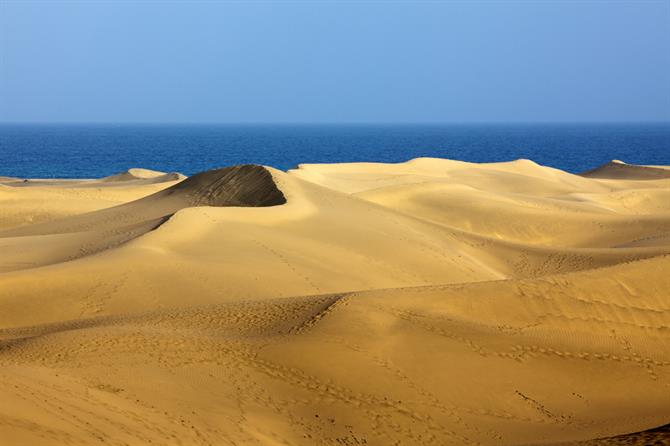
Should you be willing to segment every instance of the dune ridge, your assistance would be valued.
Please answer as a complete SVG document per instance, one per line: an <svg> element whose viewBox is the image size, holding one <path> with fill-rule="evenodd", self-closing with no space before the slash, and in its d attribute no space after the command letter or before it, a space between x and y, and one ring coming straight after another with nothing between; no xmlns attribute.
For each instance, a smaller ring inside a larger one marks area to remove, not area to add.
<svg viewBox="0 0 670 446"><path fill-rule="evenodd" d="M121 182L143 180L148 183L155 183L169 181L182 180L186 178L184 175L174 172L167 173L148 169L136 168L131 168L126 171L102 178L98 181L103 182Z"/></svg>
<svg viewBox="0 0 670 446"><path fill-rule="evenodd" d="M667 299L670 282L670 178L657 173L665 166L607 166L578 176L526 160L481 164L423 157L400 164L366 163L303 165L287 173L265 166L245 165L212 170L188 178L133 168L114 179L89 180L96 188L29 181L25 186L0 188L8 217L0 216L0 435L12 444L166 444L431 445L640 444L665 440L670 413L670 304ZM55 197L67 216L39 212L43 203ZM33 210L36 222L23 221Z"/></svg>
<svg viewBox="0 0 670 446"><path fill-rule="evenodd" d="M596 168L584 172L579 175L590 178L609 179L628 179L641 180L664 179L670 178L670 170L661 166L645 166L628 164L619 160L614 160Z"/></svg>
<svg viewBox="0 0 670 446"><path fill-rule="evenodd" d="M155 193L131 202L50 222L0 231L0 238L6 241L5 247L21 252L22 262L14 262L15 267L0 264L0 270L20 269L24 266L34 267L67 261L93 254L118 246L157 228L180 209L197 206L270 206L285 203L283 195L276 187L269 172L261 166L245 165L208 171L189 178ZM34 243L27 243L32 236ZM55 245L59 250L54 253Z"/></svg>

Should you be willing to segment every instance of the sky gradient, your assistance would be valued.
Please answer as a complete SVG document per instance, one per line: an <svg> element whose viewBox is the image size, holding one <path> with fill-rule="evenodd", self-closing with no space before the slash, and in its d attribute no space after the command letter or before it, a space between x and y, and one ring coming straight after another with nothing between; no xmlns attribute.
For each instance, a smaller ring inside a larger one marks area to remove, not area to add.
<svg viewBox="0 0 670 446"><path fill-rule="evenodd" d="M583 2L543 1L504 2L197 2L0 2L0 122L50 122L229 123L252 122L282 123L405 122L575 122L670 121L670 1Z"/></svg>

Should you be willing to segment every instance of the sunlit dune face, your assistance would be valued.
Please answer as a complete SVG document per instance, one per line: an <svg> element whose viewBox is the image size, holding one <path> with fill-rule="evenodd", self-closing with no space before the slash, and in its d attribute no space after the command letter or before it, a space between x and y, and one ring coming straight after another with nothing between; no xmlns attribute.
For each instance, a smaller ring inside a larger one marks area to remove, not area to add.
<svg viewBox="0 0 670 446"><path fill-rule="evenodd" d="M668 441L670 359L667 328L670 324L670 182L664 166L636 166L616 161L578 176L526 160L484 164L424 158L398 164L364 163L301 166L288 172L247 164L208 171L192 176L135 169L98 180L0 180L0 438L8 444L273 444L418 445L647 444Z"/></svg>

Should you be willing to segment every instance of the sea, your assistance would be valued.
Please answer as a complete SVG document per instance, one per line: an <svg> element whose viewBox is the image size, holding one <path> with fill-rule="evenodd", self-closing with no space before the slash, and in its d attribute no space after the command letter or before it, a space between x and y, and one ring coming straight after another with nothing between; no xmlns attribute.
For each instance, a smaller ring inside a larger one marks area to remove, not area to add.
<svg viewBox="0 0 670 446"><path fill-rule="evenodd" d="M590 169L614 159L636 164L670 165L670 123L649 123L645 124L515 124L335 125L263 125L97 124L0 124L0 175L23 178L99 178L137 167L189 175L209 169L244 163L262 164L285 170L296 167L300 163L371 162L401 162L418 157L436 157L475 162L496 162L526 158L541 164L576 173Z"/></svg>

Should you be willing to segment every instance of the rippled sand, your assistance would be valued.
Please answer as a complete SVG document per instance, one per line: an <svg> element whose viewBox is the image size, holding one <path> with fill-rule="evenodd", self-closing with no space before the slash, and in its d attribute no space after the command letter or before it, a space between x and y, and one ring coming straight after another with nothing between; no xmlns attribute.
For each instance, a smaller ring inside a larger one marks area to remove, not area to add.
<svg viewBox="0 0 670 446"><path fill-rule="evenodd" d="M181 175L137 169L99 180L31 180L0 178L0 443L11 445L360 445L426 445L627 444L670 443L668 428L648 430L670 422L670 170L664 166L634 166L616 161L578 176L525 160L487 164L423 158L399 164L372 163L304 165L287 173L267 167L243 166L207 171L186 179Z"/></svg>

